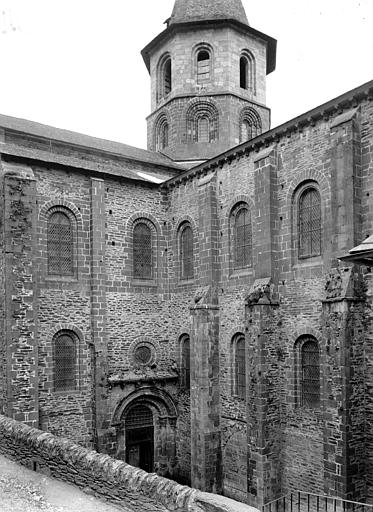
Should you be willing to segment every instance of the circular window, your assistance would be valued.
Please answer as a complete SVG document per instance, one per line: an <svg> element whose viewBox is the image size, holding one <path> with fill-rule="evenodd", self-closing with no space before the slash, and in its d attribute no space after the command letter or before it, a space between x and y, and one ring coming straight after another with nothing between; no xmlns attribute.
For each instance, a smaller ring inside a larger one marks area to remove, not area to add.
<svg viewBox="0 0 373 512"><path fill-rule="evenodd" d="M135 349L134 356L135 362L142 365L146 365L149 364L152 359L152 352L151 348L147 345L140 345Z"/></svg>

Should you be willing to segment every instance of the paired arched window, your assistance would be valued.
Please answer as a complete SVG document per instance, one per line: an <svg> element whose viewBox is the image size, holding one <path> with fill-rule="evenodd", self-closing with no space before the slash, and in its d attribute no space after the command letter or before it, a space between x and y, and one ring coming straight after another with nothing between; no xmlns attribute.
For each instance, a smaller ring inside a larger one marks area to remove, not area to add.
<svg viewBox="0 0 373 512"><path fill-rule="evenodd" d="M298 200L298 216L297 220L298 236L298 258L307 258L320 255L321 251L321 197L319 192L314 186L307 186L300 194Z"/></svg>
<svg viewBox="0 0 373 512"><path fill-rule="evenodd" d="M182 280L193 279L194 275L193 238L193 231L191 227L187 222L180 227L179 241L180 247L179 251L180 257L180 276Z"/></svg>
<svg viewBox="0 0 373 512"><path fill-rule="evenodd" d="M74 232L75 224L72 218L72 214L61 208L51 212L48 218L47 231L47 271L50 276L74 276L76 267L75 261Z"/></svg>
<svg viewBox="0 0 373 512"><path fill-rule="evenodd" d="M253 108L249 107L242 110L240 117L240 143L245 142L251 139L256 137L262 133L262 124L261 119L259 115Z"/></svg>
<svg viewBox="0 0 373 512"><path fill-rule="evenodd" d="M135 225L133 231L133 278L141 280L148 280L153 279L153 231L148 221L140 220Z"/></svg>
<svg viewBox="0 0 373 512"><path fill-rule="evenodd" d="M77 371L77 336L71 331L60 331L54 338L54 354L53 352L54 360L54 391L70 391L76 389Z"/></svg>
<svg viewBox="0 0 373 512"><path fill-rule="evenodd" d="M181 360L181 387L187 390L191 389L190 388L190 339L189 335L185 334L186 335L181 336L180 340Z"/></svg>
<svg viewBox="0 0 373 512"><path fill-rule="evenodd" d="M241 55L239 65L240 83L240 87L251 92L255 95L256 81L256 68L254 56L248 50L244 50Z"/></svg>
<svg viewBox="0 0 373 512"><path fill-rule="evenodd" d="M188 140L192 142L201 142L210 143L218 140L218 112L216 107L211 103L203 102L199 102L192 105L187 112L187 132Z"/></svg>
<svg viewBox="0 0 373 512"><path fill-rule="evenodd" d="M172 66L171 57L168 53L161 58L158 67L157 99L158 101L167 96L171 92L172 88Z"/></svg>
<svg viewBox="0 0 373 512"><path fill-rule="evenodd" d="M211 78L211 55L209 50L204 48L205 49L200 49L197 53L197 83L202 84L210 82Z"/></svg>
<svg viewBox="0 0 373 512"><path fill-rule="evenodd" d="M231 216L231 224L232 244L231 242L232 250L233 268L237 270L252 266L252 233L251 216L250 211L246 203L239 203L233 210Z"/></svg>
<svg viewBox="0 0 373 512"><path fill-rule="evenodd" d="M246 398L246 366L245 343L245 338L243 334L239 333L234 336L233 342L234 366L233 364L234 379L233 386L235 395L241 398Z"/></svg>
<svg viewBox="0 0 373 512"><path fill-rule="evenodd" d="M166 115L162 114L157 120L155 124L155 151L161 151L166 148L169 144L169 124Z"/></svg>
<svg viewBox="0 0 373 512"><path fill-rule="evenodd" d="M310 408L316 408L320 406L320 356L319 345L316 339L310 335L305 335L298 339L296 344L297 352L297 374L297 384L298 404L303 407Z"/></svg>

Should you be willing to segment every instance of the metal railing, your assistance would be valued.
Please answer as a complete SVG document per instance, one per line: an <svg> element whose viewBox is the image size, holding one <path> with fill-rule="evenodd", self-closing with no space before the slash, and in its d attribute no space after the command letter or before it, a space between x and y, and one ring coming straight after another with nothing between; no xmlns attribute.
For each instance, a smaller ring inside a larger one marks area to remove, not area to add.
<svg viewBox="0 0 373 512"><path fill-rule="evenodd" d="M343 499L336 497L332 497L297 491L272 501L263 506L263 512L373 512L373 505Z"/></svg>

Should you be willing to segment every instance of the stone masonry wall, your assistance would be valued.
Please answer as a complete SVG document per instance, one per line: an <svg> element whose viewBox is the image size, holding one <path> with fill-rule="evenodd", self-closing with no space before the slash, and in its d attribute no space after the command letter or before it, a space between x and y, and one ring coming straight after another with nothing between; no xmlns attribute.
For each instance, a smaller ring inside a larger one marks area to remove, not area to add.
<svg viewBox="0 0 373 512"><path fill-rule="evenodd" d="M256 512L256 510L234 501L205 493L189 488L153 474L148 474L141 470L119 461L93 451L88 450L69 441L27 426L0 415L0 453L22 464L58 479L71 483L83 489L90 489L97 495L117 504L123 501L130 510L142 512L168 511L191 512Z"/></svg>

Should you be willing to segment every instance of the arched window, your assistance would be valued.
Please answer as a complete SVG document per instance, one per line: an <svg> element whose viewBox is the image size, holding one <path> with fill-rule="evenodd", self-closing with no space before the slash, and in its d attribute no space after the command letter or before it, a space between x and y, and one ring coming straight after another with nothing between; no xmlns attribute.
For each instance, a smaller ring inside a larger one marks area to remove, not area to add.
<svg viewBox="0 0 373 512"><path fill-rule="evenodd" d="M145 221L140 221L135 224L133 232L133 275L135 279L148 280L153 278L153 262L152 239L152 231L149 225Z"/></svg>
<svg viewBox="0 0 373 512"><path fill-rule="evenodd" d="M261 119L258 113L252 108L248 107L243 109L240 116L240 143L245 142L252 139L256 137L262 133L262 126Z"/></svg>
<svg viewBox="0 0 373 512"><path fill-rule="evenodd" d="M241 269L252 266L252 235L251 216L248 208L243 202L233 210L232 214L233 246L233 265L234 269Z"/></svg>
<svg viewBox="0 0 373 512"><path fill-rule="evenodd" d="M157 99L158 101L167 96L171 92L172 88L172 64L170 55L166 53L161 59L158 66L157 82Z"/></svg>
<svg viewBox="0 0 373 512"><path fill-rule="evenodd" d="M313 187L308 187L300 194L298 202L298 254L299 258L307 258L320 255L321 253L321 198L319 192Z"/></svg>
<svg viewBox="0 0 373 512"><path fill-rule="evenodd" d="M193 279L194 275L193 247L193 232L191 227L189 224L185 224L180 231L180 252L181 274L181 280Z"/></svg>
<svg viewBox="0 0 373 512"><path fill-rule="evenodd" d="M256 83L256 70L255 59L253 55L248 50L244 50L241 55L239 64L240 86L241 88L247 90L255 95Z"/></svg>
<svg viewBox="0 0 373 512"><path fill-rule="evenodd" d="M298 353L298 402L302 407L313 408L319 407L320 403L320 360L319 345L316 339L312 336L303 336L297 341Z"/></svg>
<svg viewBox="0 0 373 512"><path fill-rule="evenodd" d="M234 366L234 394L241 398L246 398L246 365L245 344L245 340L244 335L240 333L235 336L233 340Z"/></svg>
<svg viewBox="0 0 373 512"><path fill-rule="evenodd" d="M50 215L48 220L47 241L47 258L48 274L56 276L73 276L75 271L74 266L74 231L71 219L67 214L62 211L56 211Z"/></svg>
<svg viewBox="0 0 373 512"><path fill-rule="evenodd" d="M216 107L211 103L200 101L198 103L194 103L187 111L187 134L189 142L201 142L210 143L218 140L218 112Z"/></svg>
<svg viewBox="0 0 373 512"><path fill-rule="evenodd" d="M204 49L197 52L197 83L200 84L206 83L210 81L211 69L211 60L209 51Z"/></svg>
<svg viewBox="0 0 373 512"><path fill-rule="evenodd" d="M62 331L56 335L54 339L54 391L68 391L76 389L76 362L77 358L76 353L77 348L76 345L76 335L69 331Z"/></svg>
<svg viewBox="0 0 373 512"><path fill-rule="evenodd" d="M169 144L169 126L167 118L163 112L158 118L154 125L155 139L155 151L161 151L166 148Z"/></svg>
<svg viewBox="0 0 373 512"><path fill-rule="evenodd" d="M190 390L190 340L189 336L185 334L180 338L181 358L181 386L183 389Z"/></svg>

